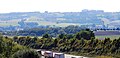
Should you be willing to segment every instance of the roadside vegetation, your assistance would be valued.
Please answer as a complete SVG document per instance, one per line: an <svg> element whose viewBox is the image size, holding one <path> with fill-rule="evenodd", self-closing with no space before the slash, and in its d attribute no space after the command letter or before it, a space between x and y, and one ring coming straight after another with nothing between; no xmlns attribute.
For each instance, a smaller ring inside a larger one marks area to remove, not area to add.
<svg viewBox="0 0 120 58"><path fill-rule="evenodd" d="M25 50L20 50L13 54L12 57L13 58L40 58L40 54L36 51L29 49L23 49Z"/></svg>
<svg viewBox="0 0 120 58"><path fill-rule="evenodd" d="M0 58L10 58L12 54L13 54L19 50L26 49L30 49L26 47L21 45L14 42L12 38L4 37L1 35L0 36Z"/></svg>
<svg viewBox="0 0 120 58"><path fill-rule="evenodd" d="M111 40L110 38L106 38L102 40L98 39L95 39L95 36L93 32L88 29L84 30L82 30L79 32L78 33L69 35L70 34L60 34L57 38L53 39L49 34L44 34L42 38L38 38L38 37L31 38L30 36L24 37L18 37L16 36L12 39L16 42L21 45L29 47L35 49L44 49L53 51L57 52L61 52L65 53L78 55L89 56L93 57L100 56L104 56L117 57L119 58L120 56L120 38Z"/></svg>
<svg viewBox="0 0 120 58"><path fill-rule="evenodd" d="M37 58L37 56L39 56L39 54L30 49L42 49L49 50L57 52L61 52L69 54L79 55L83 56L98 57L98 58L101 57L113 57L120 58L120 38L114 39L111 40L110 38L106 38L102 40L98 39L96 39L94 34L93 31L92 31L88 29L85 30L82 30L79 32L75 34L60 34L55 38L54 39L49 35L51 34L45 34L40 38L35 36L35 37L26 36L22 37L16 36L9 38L10 37L0 35L0 57L4 58L8 58L12 57L16 58L16 57L18 58L23 57L23 58L28 56L28 55L32 53L33 56L37 55L36 57ZM25 54L29 54L27 55L25 57ZM24 49L26 50L23 50Z"/></svg>

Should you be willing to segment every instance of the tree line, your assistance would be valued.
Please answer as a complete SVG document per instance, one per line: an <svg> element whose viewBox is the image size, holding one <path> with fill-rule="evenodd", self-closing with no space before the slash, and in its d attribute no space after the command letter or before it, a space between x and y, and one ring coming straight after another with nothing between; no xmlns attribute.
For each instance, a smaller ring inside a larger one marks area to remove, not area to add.
<svg viewBox="0 0 120 58"><path fill-rule="evenodd" d="M63 27L55 27L41 28L34 28L28 29L17 31L11 31L3 32L4 35L14 36L18 35L16 36L42 36L44 34L48 33L50 36L55 37L59 34L74 34L78 32L83 29L86 29L86 27L84 27L69 25L71 26Z"/></svg>

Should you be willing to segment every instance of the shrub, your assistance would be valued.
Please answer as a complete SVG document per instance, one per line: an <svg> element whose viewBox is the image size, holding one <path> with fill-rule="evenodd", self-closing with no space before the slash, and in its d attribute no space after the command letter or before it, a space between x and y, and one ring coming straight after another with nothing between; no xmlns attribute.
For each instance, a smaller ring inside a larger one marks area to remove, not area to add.
<svg viewBox="0 0 120 58"><path fill-rule="evenodd" d="M28 49L29 50L21 50L17 52L12 55L12 58L40 58L40 54L36 51Z"/></svg>

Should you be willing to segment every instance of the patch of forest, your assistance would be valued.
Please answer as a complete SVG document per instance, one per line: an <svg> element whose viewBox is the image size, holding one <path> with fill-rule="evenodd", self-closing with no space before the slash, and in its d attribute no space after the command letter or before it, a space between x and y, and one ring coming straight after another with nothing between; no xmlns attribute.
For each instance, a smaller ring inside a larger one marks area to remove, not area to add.
<svg viewBox="0 0 120 58"><path fill-rule="evenodd" d="M78 32L83 29L86 29L86 27L82 27L71 25L70 26L64 27L56 27L42 28L34 28L28 29L17 31L11 31L3 32L2 31L3 35L13 36L17 36L15 35L20 36L42 36L42 35L47 33L48 34L52 37L55 37L59 34L74 34Z"/></svg>

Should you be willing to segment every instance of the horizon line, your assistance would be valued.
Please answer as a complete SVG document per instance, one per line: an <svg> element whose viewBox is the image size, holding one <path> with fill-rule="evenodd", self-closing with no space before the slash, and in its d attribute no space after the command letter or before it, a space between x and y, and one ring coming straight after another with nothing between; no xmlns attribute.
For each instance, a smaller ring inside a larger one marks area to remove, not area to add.
<svg viewBox="0 0 120 58"><path fill-rule="evenodd" d="M48 10L44 11L17 11L5 12L0 12L0 14L11 13L19 13L30 12L34 12L45 13L45 12L52 13L56 13L54 12L58 13L57 12L63 13L68 12L82 12L83 10L92 11L97 11L110 12L120 12L120 11L109 11L101 10L89 9L91 10L87 9L83 9L79 11L46 11Z"/></svg>

